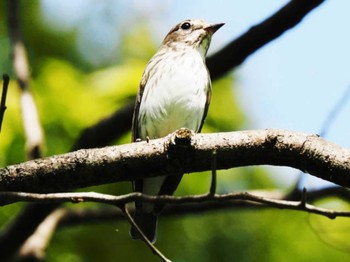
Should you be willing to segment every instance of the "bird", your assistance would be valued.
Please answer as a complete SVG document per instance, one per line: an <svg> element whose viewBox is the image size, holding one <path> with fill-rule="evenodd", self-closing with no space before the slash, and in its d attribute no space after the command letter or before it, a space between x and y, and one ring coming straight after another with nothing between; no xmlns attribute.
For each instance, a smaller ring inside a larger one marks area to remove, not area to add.
<svg viewBox="0 0 350 262"><path fill-rule="evenodd" d="M213 34L225 24L223 23L210 24L200 19L187 19L175 25L165 37L157 52L149 61L142 75L135 103L132 124L132 142L164 137L180 128L187 128L197 133L201 131L208 109L211 98L211 79L206 64L206 56ZM159 215L164 208L165 204L154 204L137 201L135 203L134 221L142 232L151 243L155 243L156 239L157 220ZM157 176L133 181L133 192L139 192L149 195L173 195L183 175L182 173L165 176ZM133 239L142 239L139 230L132 226L129 233Z"/></svg>

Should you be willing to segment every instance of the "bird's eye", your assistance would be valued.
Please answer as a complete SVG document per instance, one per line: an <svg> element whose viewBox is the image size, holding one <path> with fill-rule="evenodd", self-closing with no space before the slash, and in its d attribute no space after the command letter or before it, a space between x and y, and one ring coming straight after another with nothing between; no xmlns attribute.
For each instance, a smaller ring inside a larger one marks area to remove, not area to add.
<svg viewBox="0 0 350 262"><path fill-rule="evenodd" d="M191 26L192 25L188 22L186 22L181 25L181 29L186 30L188 30Z"/></svg>

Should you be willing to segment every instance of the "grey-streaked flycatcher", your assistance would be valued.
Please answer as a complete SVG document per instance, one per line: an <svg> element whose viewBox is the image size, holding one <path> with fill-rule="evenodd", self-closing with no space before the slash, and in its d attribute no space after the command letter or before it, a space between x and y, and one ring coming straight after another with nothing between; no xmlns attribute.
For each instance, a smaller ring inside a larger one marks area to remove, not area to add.
<svg viewBox="0 0 350 262"><path fill-rule="evenodd" d="M200 132L209 107L211 95L211 81L205 60L212 36L224 23L209 24L204 21L196 19L189 19L181 22L171 29L157 52L148 63L142 77L135 105L132 126L132 141L158 138L163 137L180 128L184 127L196 132ZM172 195L178 186L183 174L175 174L164 177L160 176L134 181L133 185L134 191L152 195ZM134 219L136 223L148 239L154 243L156 238L157 217L165 205L158 205L136 201ZM130 231L132 237L136 239L141 237L138 232L133 226Z"/></svg>

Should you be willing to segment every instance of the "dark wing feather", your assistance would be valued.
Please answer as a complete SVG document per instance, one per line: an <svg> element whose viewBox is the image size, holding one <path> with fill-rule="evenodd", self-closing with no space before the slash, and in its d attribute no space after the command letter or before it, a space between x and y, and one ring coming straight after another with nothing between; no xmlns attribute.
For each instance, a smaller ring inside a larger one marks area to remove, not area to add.
<svg viewBox="0 0 350 262"><path fill-rule="evenodd" d="M166 176L162 185L159 191L158 195L173 195L179 184L183 176L183 174L175 174L177 175L171 174L173 175ZM158 215L163 209L166 205L167 204L156 204L154 207L154 214Z"/></svg>
<svg viewBox="0 0 350 262"><path fill-rule="evenodd" d="M132 122L132 142L135 142L139 137L139 136L138 118L140 106L144 89L144 86L140 85L140 87L137 95L136 98L133 115Z"/></svg>
<svg viewBox="0 0 350 262"><path fill-rule="evenodd" d="M209 81L209 86L207 92L207 97L205 106L203 115L201 123L197 132L198 133L200 133L202 128L204 124L204 121L207 115L211 99L211 84Z"/></svg>

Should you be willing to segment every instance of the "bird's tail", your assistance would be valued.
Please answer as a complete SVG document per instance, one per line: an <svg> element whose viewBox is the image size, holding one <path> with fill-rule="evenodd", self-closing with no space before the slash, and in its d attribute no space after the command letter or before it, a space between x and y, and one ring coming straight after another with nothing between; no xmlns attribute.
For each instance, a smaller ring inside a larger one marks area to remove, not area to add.
<svg viewBox="0 0 350 262"><path fill-rule="evenodd" d="M147 238L150 242L154 243L156 240L157 219L158 217L153 213L147 213L141 210L137 210L135 211L134 220L135 222L143 233ZM142 237L141 236L137 229L133 226L132 226L130 230L130 234L133 239L139 239Z"/></svg>

